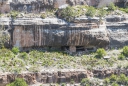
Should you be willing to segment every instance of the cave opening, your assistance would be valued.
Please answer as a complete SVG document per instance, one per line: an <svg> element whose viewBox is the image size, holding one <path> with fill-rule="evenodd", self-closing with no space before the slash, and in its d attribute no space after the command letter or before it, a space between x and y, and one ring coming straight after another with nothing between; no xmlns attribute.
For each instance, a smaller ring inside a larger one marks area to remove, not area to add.
<svg viewBox="0 0 128 86"><path fill-rule="evenodd" d="M61 46L61 50L69 50L69 46Z"/></svg>
<svg viewBox="0 0 128 86"><path fill-rule="evenodd" d="M76 51L85 51L85 47L83 46L76 46Z"/></svg>

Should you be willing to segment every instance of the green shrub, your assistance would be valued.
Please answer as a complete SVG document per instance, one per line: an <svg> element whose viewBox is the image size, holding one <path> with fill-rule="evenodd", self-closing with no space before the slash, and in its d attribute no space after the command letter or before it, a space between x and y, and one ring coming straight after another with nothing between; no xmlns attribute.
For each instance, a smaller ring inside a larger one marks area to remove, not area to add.
<svg viewBox="0 0 128 86"><path fill-rule="evenodd" d="M128 13L128 8L119 8L119 10L124 11L122 12Z"/></svg>
<svg viewBox="0 0 128 86"><path fill-rule="evenodd" d="M27 59L28 56L26 52L23 52L19 54L18 57L22 59Z"/></svg>
<svg viewBox="0 0 128 86"><path fill-rule="evenodd" d="M82 86L86 86L90 84L90 83L89 79L85 78L81 80L81 84Z"/></svg>
<svg viewBox="0 0 128 86"><path fill-rule="evenodd" d="M125 58L126 57L122 54L121 53L118 57L119 60L124 60Z"/></svg>
<svg viewBox="0 0 128 86"><path fill-rule="evenodd" d="M4 48L2 49L0 49L0 56L6 58L4 57L10 58L14 56L14 55L11 50Z"/></svg>
<svg viewBox="0 0 128 86"><path fill-rule="evenodd" d="M2 16L1 12L0 14L0 18Z"/></svg>
<svg viewBox="0 0 128 86"><path fill-rule="evenodd" d="M64 83L62 83L61 86L66 86L66 84Z"/></svg>
<svg viewBox="0 0 128 86"><path fill-rule="evenodd" d="M75 14L73 8L69 6L67 7L61 11L61 17L65 19L70 22L72 18L73 17L75 17L73 15Z"/></svg>
<svg viewBox="0 0 128 86"><path fill-rule="evenodd" d="M101 58L106 55L106 51L102 48L99 48L96 52L97 56L96 54L96 57Z"/></svg>
<svg viewBox="0 0 128 86"><path fill-rule="evenodd" d="M116 81L120 84L121 84L125 85L128 84L128 77L127 77L123 74L122 74L118 77L120 78Z"/></svg>
<svg viewBox="0 0 128 86"><path fill-rule="evenodd" d="M110 79L109 78L105 78L104 83L106 85L108 85L110 83Z"/></svg>
<svg viewBox="0 0 128 86"><path fill-rule="evenodd" d="M12 18L16 18L18 16L19 12L15 11L11 11L10 14Z"/></svg>
<svg viewBox="0 0 128 86"><path fill-rule="evenodd" d="M110 81L113 82L117 81L117 76L113 74L110 76Z"/></svg>
<svg viewBox="0 0 128 86"><path fill-rule="evenodd" d="M102 8L101 7L98 11L98 16L100 17L104 17L107 13L107 11Z"/></svg>
<svg viewBox="0 0 128 86"><path fill-rule="evenodd" d="M76 17L79 17L86 14L86 15L91 17L95 16L96 12L96 9L95 8L90 6L91 7L85 6L71 6L73 7L69 6L63 9L58 10L57 15L59 17L68 21L68 22L72 22Z"/></svg>
<svg viewBox="0 0 128 86"><path fill-rule="evenodd" d="M4 48L5 43L7 43L9 41L10 37L10 36L7 31L6 33L4 30L5 29L3 25L1 28L0 26L0 48Z"/></svg>
<svg viewBox="0 0 128 86"><path fill-rule="evenodd" d="M42 13L40 17L44 19L48 16L44 13L43 14Z"/></svg>
<svg viewBox="0 0 128 86"><path fill-rule="evenodd" d="M71 79L70 83L73 84L75 83L73 79Z"/></svg>
<svg viewBox="0 0 128 86"><path fill-rule="evenodd" d="M111 86L120 86L115 82L113 83L112 84Z"/></svg>
<svg viewBox="0 0 128 86"><path fill-rule="evenodd" d="M114 4L115 3L111 3L108 7L109 12L110 11L112 11L116 10L116 8Z"/></svg>
<svg viewBox="0 0 128 86"><path fill-rule="evenodd" d="M126 47L123 47L123 52L122 52L124 56L128 56L128 46L124 46Z"/></svg>
<svg viewBox="0 0 128 86"><path fill-rule="evenodd" d="M14 54L18 54L20 50L19 49L18 47L14 47L13 46L12 51Z"/></svg>
<svg viewBox="0 0 128 86"><path fill-rule="evenodd" d="M86 13L86 16L94 17L96 13L96 9L93 7L88 7L88 9Z"/></svg>
<svg viewBox="0 0 128 86"><path fill-rule="evenodd" d="M24 80L25 79L17 78L15 81L5 86L28 86Z"/></svg>

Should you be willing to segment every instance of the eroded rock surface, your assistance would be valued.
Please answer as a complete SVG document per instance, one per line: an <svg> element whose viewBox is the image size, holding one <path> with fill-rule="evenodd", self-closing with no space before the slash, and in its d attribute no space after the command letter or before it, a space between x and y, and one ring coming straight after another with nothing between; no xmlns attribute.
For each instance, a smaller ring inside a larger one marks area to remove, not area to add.
<svg viewBox="0 0 128 86"><path fill-rule="evenodd" d="M93 19L88 18L84 17L86 18L78 18L74 23L70 23L66 22L63 20L55 18L48 18L44 19L38 18L19 18L15 19L12 23L13 33L10 34L13 35L11 42L12 40L12 46L16 46L22 48L27 47L29 48L35 46L41 47L42 46L51 46L55 47L68 46L82 46L86 47L89 46L106 47L109 43L109 39L108 34L106 28L105 22L102 22L102 24L99 23L99 18L91 18ZM8 21L9 22L11 22L11 20L9 19L5 19L0 22L3 23L6 25ZM4 22L5 21L6 21L6 23Z"/></svg>
<svg viewBox="0 0 128 86"><path fill-rule="evenodd" d="M92 71L84 70L80 70L70 71L72 70L64 71L51 71L53 72L44 71L40 73L30 73L14 74L1 74L0 77L0 86L4 86L8 83L12 82L17 78L23 78L27 83L27 84L31 85L37 83L44 83L42 84L49 83L70 83L71 79L72 80L77 83L78 83L84 78L88 78L97 77L102 79L110 76L113 74L119 75L123 73L123 74L127 75L128 74L128 70L126 69L95 69Z"/></svg>
<svg viewBox="0 0 128 86"><path fill-rule="evenodd" d="M23 47L27 47L29 48L35 46L41 47L42 46L55 46L53 47L60 46L58 47L65 46L82 46L86 47L86 46L105 47L109 46L112 47L122 47L126 45L128 45L128 38L127 22L128 24L127 17L128 19L127 15L115 15L111 16L108 16L104 19L106 19L106 23L103 19L103 22L99 23L99 18L91 18L83 17L77 18L71 23L69 23L61 19L55 18L47 18L43 19L39 18L17 18L13 20L10 18L1 18L1 19L0 23L5 25L3 26L8 29L9 28L13 29L13 33L10 33L10 35L13 35L11 39L13 39L11 43L12 46L15 46L23 48Z"/></svg>
<svg viewBox="0 0 128 86"><path fill-rule="evenodd" d="M119 6L124 7L122 6L126 6L128 1L126 0L1 0L0 3L0 12L5 13L9 12L13 10L14 10L27 13L27 12L38 13L45 11L47 9L59 8L60 7L66 4L68 4L72 6L79 5L83 5L96 6L101 7L106 6L113 2L114 3Z"/></svg>
<svg viewBox="0 0 128 86"><path fill-rule="evenodd" d="M114 47L122 47L126 45L128 45L128 39L127 41L128 37L127 39L128 35L128 27L127 29L128 24L126 23L128 23L127 16L126 15L120 16L122 15L118 16L120 15L116 15L114 16L110 16L106 17L106 21L108 21L106 23L108 32L109 32L110 45Z"/></svg>

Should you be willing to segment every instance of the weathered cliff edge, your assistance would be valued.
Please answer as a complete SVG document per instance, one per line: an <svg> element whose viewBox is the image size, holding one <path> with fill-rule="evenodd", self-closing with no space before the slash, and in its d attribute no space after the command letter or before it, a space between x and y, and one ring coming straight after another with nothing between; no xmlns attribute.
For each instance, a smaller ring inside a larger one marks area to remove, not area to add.
<svg viewBox="0 0 128 86"><path fill-rule="evenodd" d="M38 73L28 73L16 74L12 74L8 73L0 74L0 86L5 86L6 84L11 82L15 80L15 78L24 78L24 79L27 83L27 84L31 85L37 83L44 83L42 84L49 83L70 83L71 79L72 80L77 83L78 83L84 78L91 78L96 77L101 79L111 76L113 74L119 75L123 73L123 74L128 75L128 70L126 69L99 69L91 71L87 70L68 70L52 71L53 70L48 71L48 70Z"/></svg>
<svg viewBox="0 0 128 86"><path fill-rule="evenodd" d="M0 23L4 25L10 32L10 46L15 46L20 48L24 48L41 47L50 47L48 46L54 47L58 47L67 46L76 48L77 46L90 47L88 46L95 47L107 47L105 46L109 45L109 39L106 27L105 22L99 22L99 18L90 18L83 17L79 18L76 18L73 23L69 23L63 20L56 18L48 18L44 19L38 18L17 18L13 20L8 18L1 18L0 21L1 19Z"/></svg>
<svg viewBox="0 0 128 86"><path fill-rule="evenodd" d="M123 6L127 6L128 1L126 0L0 0L0 12L3 13L7 13L13 10L15 10L21 12L28 12L39 13L45 10L46 9L50 9L57 8L61 7L66 4L73 6L78 5L83 5L96 6L101 7L109 5L110 3L114 3L118 6L125 7Z"/></svg>
<svg viewBox="0 0 128 86"><path fill-rule="evenodd" d="M106 19L106 24L109 35L110 44L109 45L113 47L122 47L128 45L128 39L127 41L128 37L128 27L127 29L128 25L128 21L127 17L128 19L127 15L110 15L112 16L107 16Z"/></svg>
<svg viewBox="0 0 128 86"><path fill-rule="evenodd" d="M107 16L101 23L99 18L93 18L81 17L77 18L71 23L69 23L63 20L56 18L48 18L44 19L38 18L18 18L14 19L10 18L0 18L0 23L2 27L3 25L5 29L9 31L11 37L9 43L10 46L16 46L22 49L24 48L41 47L60 47L67 46L76 48L77 46L81 46L85 48L88 47L114 47L112 48L118 47L122 47L126 45L128 45L128 30L127 28L128 24L127 15L109 15L111 16Z"/></svg>

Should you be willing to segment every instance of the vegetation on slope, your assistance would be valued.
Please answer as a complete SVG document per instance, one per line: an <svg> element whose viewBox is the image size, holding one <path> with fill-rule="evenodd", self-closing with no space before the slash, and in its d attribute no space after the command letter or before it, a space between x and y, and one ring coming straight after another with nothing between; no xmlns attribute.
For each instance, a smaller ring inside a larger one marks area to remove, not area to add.
<svg viewBox="0 0 128 86"><path fill-rule="evenodd" d="M99 49L95 52L97 53L96 57L101 58L105 56L106 55L106 51L102 48L100 49Z"/></svg>
<svg viewBox="0 0 128 86"><path fill-rule="evenodd" d="M108 50L107 52L103 49L98 49L95 53L91 53L86 55L78 56L72 56L67 54L63 52L45 52L41 51L33 50L27 53L28 52L19 52L18 48L13 47L12 50L3 48L1 49L0 50L0 71L2 72L6 72L19 73L23 71L38 72L39 70L40 72L43 67L44 69L50 67L48 68L61 69L77 69L79 68L93 70L91 69L96 68L100 66L101 68L103 67L110 68L108 67L122 68L126 68L128 67L127 60L125 54L124 57L125 59L118 60L118 57L120 54L124 55L121 53L115 53L115 52L110 55L109 53L110 58L107 60L103 58L106 55L108 55ZM128 50L126 50L127 51L128 53ZM111 50L110 52L112 52ZM98 59L97 57L98 55ZM116 55L117 57L115 57ZM67 64L68 63L70 64Z"/></svg>
<svg viewBox="0 0 128 86"><path fill-rule="evenodd" d="M58 17L66 20L67 21L71 22L75 19L74 18L82 16L93 17L100 17L100 20L103 16L104 17L107 15L112 13L117 10L123 11L127 13L127 8L120 8L116 6L112 3L107 7L96 8L96 7L82 5L74 6L70 7L72 6L69 6L65 8L58 10L57 15Z"/></svg>
<svg viewBox="0 0 128 86"><path fill-rule="evenodd" d="M27 14L27 18L29 16L37 16L44 19L44 18L49 17L57 17L65 20L69 22L71 22L77 17L83 16L92 17L100 17L101 20L102 17L106 17L105 16L114 12L117 10L122 11L126 13L128 13L128 8L126 7L122 8L115 6L112 2L109 6L105 7L98 8L91 6L81 5L73 6L69 6L65 8L59 9L52 9L46 10L46 11L39 14L35 14L29 13L22 15L23 13L21 14L20 12L16 11L12 11L7 15L10 16L13 18L17 18L15 17L19 16L23 15L21 16L26 16ZM2 15L1 13L0 15Z"/></svg>
<svg viewBox="0 0 128 86"><path fill-rule="evenodd" d="M104 67L109 68L113 67L117 68L128 68L127 60L128 54L128 46L127 46L123 48L121 53L118 54L114 52L110 59L107 60L103 58L109 52L107 52L103 49L98 49L95 53L91 53L86 55L78 56L72 56L67 54L63 52L45 52L41 51L33 50L27 53L28 52L20 52L18 48L15 47L11 49L13 50L5 49L4 47L0 47L3 49L0 49L0 71L5 72L19 73L23 71L37 72L44 68L45 69L49 68L62 69L66 68L67 69L73 68L76 69L81 68L91 70L100 66L102 68ZM115 4L110 4L110 6L108 6L108 9L103 8L105 7L99 8L92 7L86 6L76 6L70 7L70 6L63 9L59 10L56 16L70 22L73 21L74 18L79 17L83 15L89 17L94 17L94 16L102 18L103 17L109 14L117 9L122 11L128 13L128 8L119 8L115 6L113 5ZM119 75L121 76L113 75L111 77L107 77L104 81L104 84L107 86L109 85L114 86L119 86L120 84L125 85L127 85L128 83L128 77L123 74ZM16 79L16 81L6 86L21 86L27 86L25 82L24 81L20 79ZM55 16L55 14L56 10L52 11L48 11L44 13L42 13L40 17L44 19L45 18L51 16ZM81 85L85 86L89 86L94 84L92 80L91 82L89 79L84 79L81 81ZM19 12L13 11L9 14L14 18L16 18L18 16ZM100 83L96 83L97 85ZM73 82L74 81L70 82L73 83Z"/></svg>
<svg viewBox="0 0 128 86"><path fill-rule="evenodd" d="M103 78L103 82L100 80L99 79L95 80L96 81L86 78L82 79L81 82L81 86L100 86L101 83L103 83L103 86L122 86L120 85L127 86L128 84L128 77L126 75L122 74L118 75L120 76L112 74L111 76L104 79Z"/></svg>
<svg viewBox="0 0 128 86"><path fill-rule="evenodd" d="M118 57L119 60L124 60L128 58L128 46L124 46L126 47L123 47L123 51L121 53Z"/></svg>
<svg viewBox="0 0 128 86"><path fill-rule="evenodd" d="M19 12L17 11L12 11L11 10L10 15L12 18L16 18L18 16Z"/></svg>
<svg viewBox="0 0 128 86"><path fill-rule="evenodd" d="M5 86L28 86L26 82L24 82L26 81L21 78L17 78L15 81Z"/></svg>
<svg viewBox="0 0 128 86"><path fill-rule="evenodd" d="M8 32L6 31L5 30L4 26L2 24L0 27L0 48L4 47L5 45L5 43L9 42L10 36Z"/></svg>
<svg viewBox="0 0 128 86"><path fill-rule="evenodd" d="M73 7L69 6L65 8L57 11L59 12L57 13L59 18L65 19L66 20L70 22L73 21L74 18L79 17L83 15L90 16L91 17L95 16L96 12L96 9L94 7L90 6L91 7L87 6L71 6Z"/></svg>

